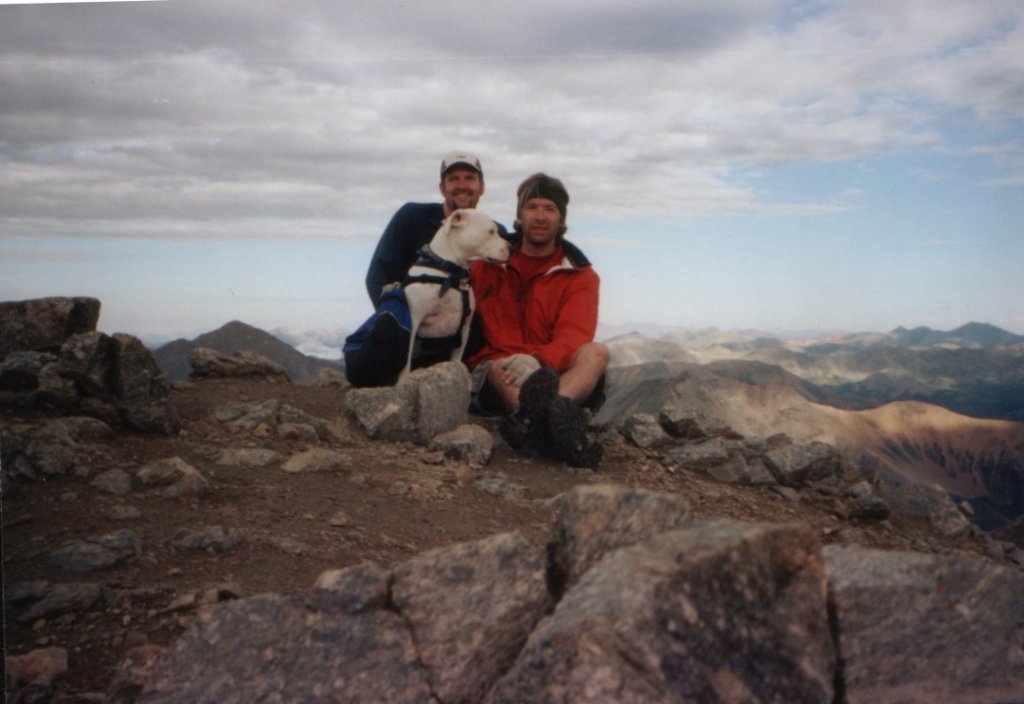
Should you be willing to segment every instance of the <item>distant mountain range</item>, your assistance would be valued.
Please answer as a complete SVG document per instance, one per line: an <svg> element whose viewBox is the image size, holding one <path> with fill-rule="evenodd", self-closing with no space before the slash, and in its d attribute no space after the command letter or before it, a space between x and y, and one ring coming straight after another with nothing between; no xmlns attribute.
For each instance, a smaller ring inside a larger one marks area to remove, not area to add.
<svg viewBox="0 0 1024 704"><path fill-rule="evenodd" d="M1024 338L988 324L972 323L952 331L899 328L888 333L841 334L809 339L778 339L759 332L671 331L656 339L632 332L606 340L612 352L607 401L597 421L617 422L635 413L656 413L669 401L719 418L744 435L766 437L782 432L799 441L821 440L839 447L853 466L895 480L932 481L972 503L984 528L1001 525L1024 513L1024 357ZM322 332L312 336L276 331L274 335L237 321L191 340L176 340L154 351L159 365L172 380L190 376L188 352L199 345L230 354L249 350L279 362L296 383L312 383L321 367L340 369L343 364L301 352L295 348L340 352L343 334Z"/></svg>
<svg viewBox="0 0 1024 704"><path fill-rule="evenodd" d="M656 413L669 400L720 418L742 433L760 437L781 431L800 441L821 440L841 448L851 464L896 479L934 482L972 503L983 528L1000 525L1024 513L1024 368L1024 338L988 324L974 323L946 332L923 327L880 333L837 334L821 338L784 340L756 333L724 334L717 330L667 334L654 341L635 334L608 339L614 366L609 375L609 398L598 420L620 419L637 412Z"/></svg>
<svg viewBox="0 0 1024 704"><path fill-rule="evenodd" d="M343 369L343 364L301 353L291 345L262 330L238 321L232 321L214 331L203 334L190 341L183 339L175 340L156 349L153 354L162 371L172 380L185 380L193 373L188 358L189 352L196 347L207 347L229 355L247 351L262 355L280 364L294 383L312 383L322 368Z"/></svg>
<svg viewBox="0 0 1024 704"><path fill-rule="evenodd" d="M947 332L924 327L899 328L887 333L838 333L808 337L777 337L760 330L724 331L712 328L696 331L647 326L640 329L660 334L656 337L629 331L604 339L612 351L613 368L652 362L683 362L701 364L732 362L757 362L783 370L816 388L807 395L832 406L853 410L869 409L894 401L917 401L934 404L971 417L1024 421L1024 337L989 324L973 322ZM278 328L268 333L236 320L192 340L178 339L156 349L157 361L171 379L186 379L191 373L187 352L194 346L207 346L229 354L246 349L267 356L282 365L296 383L310 383L321 367L342 368L341 351L346 332L335 330L299 332Z"/></svg>
<svg viewBox="0 0 1024 704"><path fill-rule="evenodd" d="M860 333L801 340L785 340L752 334L724 336L718 331L666 335L654 341L639 335L625 335L608 340L615 366L657 361L677 361L707 364L726 361L759 362L777 367L818 387L818 397L824 402L848 409L867 409L894 401L919 401L935 404L967 416L1024 421L1024 337L987 324L971 323L946 333L924 327L912 329L899 328L889 333Z"/></svg>

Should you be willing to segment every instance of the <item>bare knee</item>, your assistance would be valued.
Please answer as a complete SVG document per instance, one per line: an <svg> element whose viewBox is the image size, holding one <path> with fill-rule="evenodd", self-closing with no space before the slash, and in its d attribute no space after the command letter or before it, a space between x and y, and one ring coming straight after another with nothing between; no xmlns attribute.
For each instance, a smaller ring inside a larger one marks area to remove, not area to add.
<svg viewBox="0 0 1024 704"><path fill-rule="evenodd" d="M572 365L584 365L599 368L603 371L608 366L610 359L610 351L607 345L602 343L590 342L581 346L576 352L573 357Z"/></svg>
<svg viewBox="0 0 1024 704"><path fill-rule="evenodd" d="M487 374L487 380L490 386L494 389L506 411L507 412L515 412L518 408L519 387L513 383L506 382L506 375L499 362L500 360L491 364Z"/></svg>

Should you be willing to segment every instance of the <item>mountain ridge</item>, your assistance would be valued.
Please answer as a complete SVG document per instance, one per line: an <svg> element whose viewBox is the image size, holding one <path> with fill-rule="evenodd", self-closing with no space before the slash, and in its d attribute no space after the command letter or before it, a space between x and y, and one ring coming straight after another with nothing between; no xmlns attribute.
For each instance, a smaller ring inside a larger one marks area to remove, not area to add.
<svg viewBox="0 0 1024 704"><path fill-rule="evenodd" d="M865 409L898 400L929 402L972 417L1024 421L1024 344L1021 337L989 325L972 323L945 334L925 328L882 335L856 334L819 340L790 341L759 337L724 339L716 333L704 338L689 337L684 345L675 343L665 337L651 340L638 335L621 336L608 340L614 366L666 360L711 364L727 361L761 362L776 366L819 387L821 396L833 405L853 409ZM927 344L895 344L901 342L931 341Z"/></svg>
<svg viewBox="0 0 1024 704"><path fill-rule="evenodd" d="M196 347L207 347L229 355L234 355L244 351L253 352L269 358L283 367L291 380L297 383L313 383L321 369L343 370L341 363L304 354L272 334L238 320L229 322L217 329L200 335L191 341L180 339L166 344L153 351L157 362L169 379L177 381L187 379L193 371L188 359L189 352Z"/></svg>
<svg viewBox="0 0 1024 704"><path fill-rule="evenodd" d="M935 482L958 497L991 502L999 522L1024 513L1024 428L1015 418L977 418L958 412L969 400L953 398L968 382L950 383L956 372L970 379L976 397L999 400L1000 389L1008 395L1012 408L1024 408L1024 372L1018 371L1015 336L988 324L969 324L945 334L923 328L891 332L891 338L906 341L931 340L923 349L885 344L816 354L812 349L772 338L754 337L744 342L712 333L713 346L696 352L663 337L653 341L635 332L609 340L614 365L609 374L609 400L598 416L599 423L617 422L637 412L657 414L667 402L682 403L721 419L743 434L758 437L782 432L801 442L819 440L840 447L854 463L874 468L893 479ZM311 383L321 367L340 368L336 363L302 354L278 337L240 321L232 322L189 341L174 341L156 351L155 357L171 379L185 378L188 350L203 345L231 355L246 350L267 356L282 365L296 383ZM990 349L934 347L954 340L1009 342ZM842 378L860 379L838 384L820 384L820 378ZM999 384L1015 373L1021 376L1021 386ZM948 401L943 405L931 402L935 397Z"/></svg>
<svg viewBox="0 0 1024 704"><path fill-rule="evenodd" d="M953 495L973 501L983 501L996 512L991 520L1000 524L1024 512L1024 422L973 418L924 402L895 401L872 409L848 410L824 403L818 389L795 376L760 363L733 361L726 364L701 365L684 363L641 365L614 369L609 377L609 398L595 420L609 425L639 413L657 415L667 407L682 408L717 418L745 437L766 437L782 433L801 443L820 441L836 446L852 465L901 483L907 481L936 483Z"/></svg>

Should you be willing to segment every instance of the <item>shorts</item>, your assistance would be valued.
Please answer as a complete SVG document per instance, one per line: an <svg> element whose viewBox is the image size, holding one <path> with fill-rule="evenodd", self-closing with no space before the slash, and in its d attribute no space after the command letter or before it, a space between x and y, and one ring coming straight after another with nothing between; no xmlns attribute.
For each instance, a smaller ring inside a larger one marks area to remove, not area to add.
<svg viewBox="0 0 1024 704"><path fill-rule="evenodd" d="M471 370L471 385L470 412L478 415L489 416L503 416L507 413L497 392L488 382L488 375L494 360L487 360L480 363ZM605 401L606 375L602 375L588 398L581 405L596 414Z"/></svg>

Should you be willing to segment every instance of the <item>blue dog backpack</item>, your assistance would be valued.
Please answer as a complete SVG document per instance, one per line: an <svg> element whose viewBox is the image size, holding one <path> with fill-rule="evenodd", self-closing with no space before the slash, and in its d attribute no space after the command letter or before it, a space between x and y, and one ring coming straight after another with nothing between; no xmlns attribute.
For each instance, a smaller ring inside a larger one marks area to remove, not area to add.
<svg viewBox="0 0 1024 704"><path fill-rule="evenodd" d="M354 387L377 387L394 385L404 369L409 348L411 329L411 317L404 287L398 287L383 293L377 310L360 327L346 338L343 350L346 377ZM461 343L461 335L458 329L455 334L442 338L417 340L414 350L412 368L420 368L448 360ZM405 281L426 280L437 284L436 277L424 277ZM468 298L464 303L464 318L468 313Z"/></svg>

